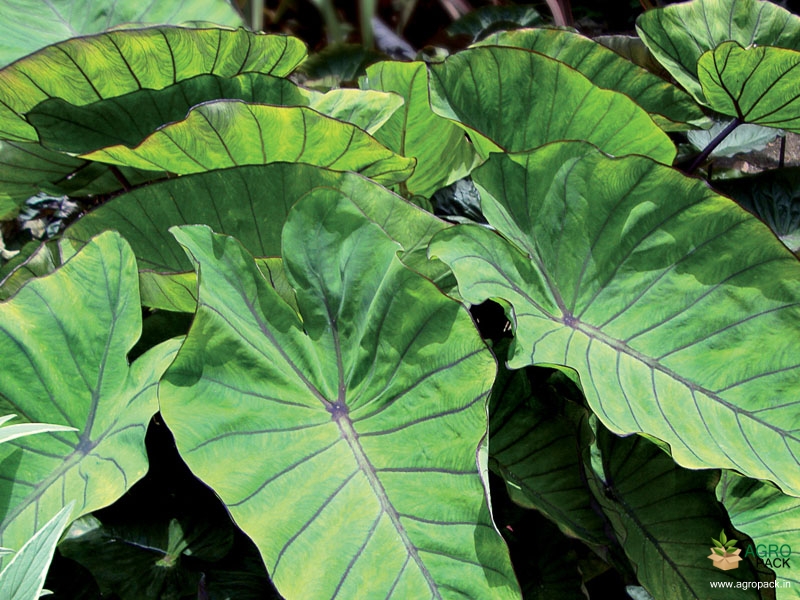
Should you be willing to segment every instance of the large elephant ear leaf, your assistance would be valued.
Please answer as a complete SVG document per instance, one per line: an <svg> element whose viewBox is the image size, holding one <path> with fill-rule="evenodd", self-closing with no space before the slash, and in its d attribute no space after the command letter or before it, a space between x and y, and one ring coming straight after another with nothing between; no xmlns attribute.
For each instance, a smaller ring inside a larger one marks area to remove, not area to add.
<svg viewBox="0 0 800 600"><path fill-rule="evenodd" d="M286 36L253 34L244 30L202 29L187 29L172 27L158 27L138 30L120 30L88 37L71 39L43 49L0 70L0 137L13 141L37 141L36 131L25 119L25 114L41 102L51 98L60 98L73 105L83 105L145 89L159 90L185 79L207 74L230 77L246 72L283 76L289 74L306 57L306 47L300 40Z"/></svg>
<svg viewBox="0 0 800 600"><path fill-rule="evenodd" d="M241 17L228 0L151 0L143 2L139 0L117 0L111 5L107 2L98 2L76 5L73 0L51 0L44 4L35 0L19 0L0 4L0 23L3 29L0 39L0 67L44 47L74 37L99 33L116 26L130 23L160 25L174 24L179 25L194 21L200 21L232 27L244 25Z"/></svg>
<svg viewBox="0 0 800 600"><path fill-rule="evenodd" d="M293 207L283 233L284 267L296 291L300 316L278 297L239 242L198 225L179 228L174 233L199 267L199 308L184 346L159 387L162 411L182 456L193 471L219 494L236 522L256 543L278 590L286 598L312 599L333 597L436 598L452 595L474 598L519 598L519 593L504 543L492 524L476 451L487 432L486 404L496 365L464 309L443 295L427 280L402 266L395 255L400 247L364 217L343 195L336 205L311 193ZM296 577L297 571L314 563L315 577ZM380 557L381 569L374 570L375 558Z"/></svg>
<svg viewBox="0 0 800 600"><path fill-rule="evenodd" d="M744 48L736 42L727 42L702 55L698 63L698 76L707 104L717 112L736 117L742 121L800 132L800 88L797 83L800 72L800 52L774 47L752 47Z"/></svg>
<svg viewBox="0 0 800 600"><path fill-rule="evenodd" d="M716 490L717 499L725 506L733 526L750 537L756 545L755 554L763 559L769 558L777 577L779 584L775 586L777 600L788 600L796 597L796 590L800 583L800 577L790 561L797 561L798 538L800 538L800 499L786 495L769 483L746 478L729 471L724 471ZM743 557L749 551L741 545ZM767 556L763 556L763 550L767 550Z"/></svg>
<svg viewBox="0 0 800 600"><path fill-rule="evenodd" d="M412 172L416 161L395 154L356 126L326 116L306 107L278 107L231 100L219 100L194 107L183 121L166 125L146 138L140 145L132 149L124 145L116 145L83 155L87 159L120 165L181 174L196 173L234 166L286 162L300 162L339 171L355 171L381 182L389 184L405 180Z"/></svg>
<svg viewBox="0 0 800 600"><path fill-rule="evenodd" d="M626 94L649 113L654 120L667 131L680 130L703 126L707 119L692 97L676 86L628 60L616 52L593 40L576 33L560 29L539 28L500 32L492 35L475 45L490 45L507 46L528 49L544 54L572 66L601 88L614 90Z"/></svg>
<svg viewBox="0 0 800 600"><path fill-rule="evenodd" d="M511 152L530 150L555 141L586 140L611 155L642 154L669 165L675 157L675 148L667 135L653 122L648 113L624 94L599 88L577 70L558 60L524 49L491 46L470 49L449 57L444 63L432 65L430 79L431 104L435 112L464 125L477 148L485 156L499 148Z"/></svg>
<svg viewBox="0 0 800 600"><path fill-rule="evenodd" d="M659 62L665 66L676 80L701 103L705 103L706 99L698 79L698 61L703 54L728 41L734 41L743 47L754 46L774 46L800 51L800 17L773 3L760 0L694 0L646 11L637 18L636 28L641 38Z"/></svg>
<svg viewBox="0 0 800 600"><path fill-rule="evenodd" d="M148 422L157 409L156 383L177 349L175 341L159 345L129 365L126 355L140 335L141 323L136 265L132 251L117 233L103 233L52 274L27 283L10 299L0 304L0 358L5 372L0 380L0 413L15 413L28 422L42 421L77 428L76 432L52 432L15 439L0 445L0 497L4 497L0 545L18 549L37 529L71 500L76 500L75 517L113 503L147 471L144 437Z"/></svg>
<svg viewBox="0 0 800 600"><path fill-rule="evenodd" d="M430 252L450 265L457 277L461 296L472 303L498 297L510 304L516 335L511 367L540 363L566 364L578 372L591 408L610 429L623 435L642 431L669 444L675 460L689 468L727 467L756 478L775 480L787 493L800 494L796 465L800 453L795 406L800 377L800 364L793 344L800 320L800 265L763 224L728 199L715 194L706 185L642 157L608 158L585 144L557 144L520 156L495 155L475 173L486 217L501 235L477 226L460 226L436 235Z"/></svg>

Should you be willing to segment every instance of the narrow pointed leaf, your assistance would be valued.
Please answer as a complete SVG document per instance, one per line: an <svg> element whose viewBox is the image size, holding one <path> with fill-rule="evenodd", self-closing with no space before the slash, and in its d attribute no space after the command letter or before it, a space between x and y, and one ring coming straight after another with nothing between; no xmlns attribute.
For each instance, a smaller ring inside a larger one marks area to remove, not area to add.
<svg viewBox="0 0 800 600"><path fill-rule="evenodd" d="M800 18L774 3L760 0L694 0L646 11L637 18L636 28L641 38L661 64L665 66L676 80L701 103L705 103L706 99L698 79L698 61L703 54L728 41L738 42L742 46L775 46L800 51Z"/></svg>
<svg viewBox="0 0 800 600"><path fill-rule="evenodd" d="M0 596L6 600L34 600L40 597L56 545L69 521L74 504L74 500L64 507L35 533L14 556L0 574Z"/></svg>
<svg viewBox="0 0 800 600"><path fill-rule="evenodd" d="M793 346L800 315L800 265L762 223L702 183L642 157L610 159L582 144L557 144L520 156L495 155L474 174L483 191L482 206L487 219L504 237L476 226L460 226L435 237L430 253L448 263L456 275L461 296L474 304L491 297L506 300L516 335L511 367L542 363L564 364L578 371L589 404L606 426L621 434L644 432L667 443L678 464L693 468L724 467L778 483L787 493L800 494L796 465L800 451L796 420L800 364ZM737 432L737 443L730 443L731 430Z"/></svg>
<svg viewBox="0 0 800 600"><path fill-rule="evenodd" d="M71 38L98 33L116 26L129 23L162 25L171 24L179 25L191 21L202 21L233 27L245 25L240 15L227 0L127 0L108 2L76 2L72 0L51 0L43 4L35 0L10 0L0 5L0 67L46 46Z"/></svg>
<svg viewBox="0 0 800 600"><path fill-rule="evenodd" d="M16 141L37 141L36 132L23 116L47 98L58 98L75 105L82 105L144 89L161 89L185 79L206 73L228 78L246 71L282 76L289 74L306 56L306 48L300 40L286 36L254 34L241 29L237 30L162 27L137 30L121 30L88 37L72 39L43 49L0 70L0 138Z"/></svg>
<svg viewBox="0 0 800 600"><path fill-rule="evenodd" d="M590 473L588 479L597 500L635 569L639 582L655 598L668 598L678 600L725 600L731 597L730 589L710 586L710 582L758 581L757 573L748 562L742 561L734 571L720 571L708 558L711 538L728 521L712 491L718 475L712 471L694 471L681 468L663 451L640 436L618 438L602 428L597 435L597 441L602 457L604 474L599 477ZM762 597L756 588L738 589L735 595L755 599Z"/></svg>
<svg viewBox="0 0 800 600"><path fill-rule="evenodd" d="M85 153L105 147L121 144L131 147L135 146L162 125L184 119L191 108L200 103L220 99L238 99L246 102L284 106L308 106L329 116L352 123L370 132L380 126L403 103L401 98L382 93L353 90L333 90L325 94L303 88L286 79L258 73L244 73L230 78L207 74L180 81L161 90L146 89L80 106L55 98L40 103L27 114L28 121L34 126L43 145L54 150L76 153Z"/></svg>
<svg viewBox="0 0 800 600"><path fill-rule="evenodd" d="M444 63L431 65L431 101L435 112L460 123L489 139L483 141L479 135L473 141L484 156L498 147L505 151L514 152L533 149L554 141L571 140L587 140L610 155L642 154L671 165L676 150L665 133L656 125L645 111L624 94L599 88L577 70L559 61L535 52L515 48L483 47L466 50L450 57Z"/></svg>
<svg viewBox="0 0 800 600"><path fill-rule="evenodd" d="M723 503L735 528L749 536L757 546L752 550L757 554L760 545L767 551L772 547L776 548L772 558L788 558L788 565L773 569L778 583L775 587L776 600L786 600L797 597L797 590L800 585L800 578L795 567L800 561L800 499L783 494L771 484L742 477L730 471L725 471L716 489L717 498ZM743 556L747 550L742 549Z"/></svg>
<svg viewBox="0 0 800 600"><path fill-rule="evenodd" d="M40 423L24 423L20 424L5 425L0 430L0 444L4 443L17 438L30 435L47 432L64 431L76 431L75 428L59 425ZM17 415L10 415L0 419L0 425L2 425L8 420L15 417Z"/></svg>
<svg viewBox="0 0 800 600"><path fill-rule="evenodd" d="M405 179L413 172L414 161L395 154L357 127L323 115L306 107L279 107L224 100L202 104L192 109L185 120L165 126L146 138L140 145L132 149L124 145L113 146L83 155L84 158L125 166L183 174L189 174L236 166L285 162L299 162L341 171L356 171L383 183L395 183Z"/></svg>
<svg viewBox="0 0 800 600"><path fill-rule="evenodd" d="M161 272L188 271L192 265L168 231L170 226L200 223L207 224L217 231L236 237L251 254L261 257L280 257L280 235L288 211L299 198L316 188L328 188L335 198L338 190L354 200L368 218L378 224L404 248L402 262L445 287L453 285L449 268L439 261L427 261L427 244L435 233L448 227L447 223L408 203L376 183L356 174L334 172L305 165L280 163L260 167L252 166L188 176L141 188L116 198L71 225L63 235L79 246L101 231L112 229L121 232L131 245L141 268Z"/></svg>
<svg viewBox="0 0 800 600"><path fill-rule="evenodd" d="M76 432L53 432L15 439L0 446L0 496L6 499L3 507L0 545L18 548L48 519L69 502L76 500L75 517L113 503L147 471L144 437L147 424L157 409L155 384L177 349L175 341L157 346L129 366L126 355L140 334L141 321L135 261L129 246L115 233L105 233L93 240L55 273L27 283L10 299L0 304L0 361L5 367L0 383L0 412L18 414L28 422L41 421L77 428Z"/></svg>
<svg viewBox="0 0 800 600"><path fill-rule="evenodd" d="M707 104L717 112L736 117L746 122L784 129L789 131L800 132L800 90L797 83L800 75L800 52L781 48L760 46L744 48L736 42L725 42L712 51L704 53L698 61L698 76Z"/></svg>
<svg viewBox="0 0 800 600"><path fill-rule="evenodd" d="M369 67L366 76L360 80L360 87L399 94L405 101L403 108L395 114L375 136L378 141L403 156L416 158L417 162L414 174L403 184L410 194L428 198L439 189L468 175L477 162L478 156L465 137L462 129L450 121L435 114L430 107L428 87L428 73L425 64L420 62L405 63L384 61Z"/></svg>
<svg viewBox="0 0 800 600"><path fill-rule="evenodd" d="M693 126L700 127L708 120L690 95L670 83L640 67L593 40L576 33L565 30L540 28L510 31L493 34L478 44L478 46L493 45L523 48L544 54L572 66L599 87L624 93L648 112L659 125L667 131L688 129Z"/></svg>
<svg viewBox="0 0 800 600"><path fill-rule="evenodd" d="M343 197L335 204L311 194L296 205L284 229L283 254L288 277L295 287L302 319L281 300L237 241L198 226L172 230L199 266L199 309L188 338L160 388L162 413L188 466L220 495L239 526L253 538L280 593L287 599L345 597L440 598L459 595L475 598L518 598L518 593L505 546L491 521L476 458L479 444L486 433L486 402L496 366L467 313L423 278L402 266L395 255L399 247ZM297 577L310 564L315 564L315 577Z"/></svg>

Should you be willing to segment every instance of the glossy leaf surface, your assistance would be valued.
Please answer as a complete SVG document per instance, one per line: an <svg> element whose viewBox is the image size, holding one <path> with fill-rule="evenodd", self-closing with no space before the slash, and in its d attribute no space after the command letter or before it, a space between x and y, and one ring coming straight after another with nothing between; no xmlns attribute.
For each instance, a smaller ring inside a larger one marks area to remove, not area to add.
<svg viewBox="0 0 800 600"><path fill-rule="evenodd" d="M390 151L362 130L350 124L331 118L305 107L279 107L224 100L204 103L192 109L185 120L162 127L133 149L123 145L112 146L83 155L84 158L124 166L182 174L196 173L235 166L289 162L299 162L341 171L356 171L383 183L395 183L406 179L411 173L415 163Z"/></svg>
<svg viewBox="0 0 800 600"><path fill-rule="evenodd" d="M800 87L797 80L800 75L800 52L773 47L754 47L744 48L736 42L727 42L702 55L697 64L699 81L708 105L718 112L736 117L746 122L800 132Z"/></svg>
<svg viewBox="0 0 800 600"><path fill-rule="evenodd" d="M193 21L202 21L233 27L244 25L241 17L227 0L117 0L112 3L89 0L50 0L45 3L34 0L6 0L0 6L0 67L46 46L71 38L98 33L118 25L134 23L141 24L178 25Z"/></svg>
<svg viewBox="0 0 800 600"><path fill-rule="evenodd" d="M73 499L76 503L74 517L107 505L122 495L147 469L144 441L145 427L157 409L155 384L177 349L175 342L159 345L129 366L126 355L139 336L141 324L135 261L129 246L114 232L98 236L55 273L27 283L10 299L0 304L0 357L6 371L0 381L0 413L15 413L29 422L44 421L76 428L76 432L56 432L18 438L1 445L0 495L7 500L3 507L0 545L18 548L47 520ZM90 322L83 317L92 314Z"/></svg>
<svg viewBox="0 0 800 600"><path fill-rule="evenodd" d="M763 224L724 197L714 194L706 185L639 156L612 160L582 144L555 144L525 155L493 157L474 174L483 191L482 206L487 219L502 235L474 226L460 226L435 238L430 253L449 264L457 277L461 296L473 304L492 297L506 300L516 335L511 367L540 363L565 364L577 370L591 408L608 427L619 433L645 432L668 443L677 463L693 468L730 467L754 477L775 480L787 493L800 494L800 480L794 467L800 450L796 424L796 391L800 382L800 365L792 342L800 314L800 265ZM734 444L730 431L738 431Z"/></svg>
<svg viewBox="0 0 800 600"><path fill-rule="evenodd" d="M162 413L188 466L220 495L239 526L257 543L276 587L285 598L352 597L438 598L459 594L475 598L517 598L518 591L503 542L491 522L475 455L486 430L486 402L496 366L464 309L439 293L430 282L405 268L395 256L399 247L343 198L335 205L312 194L293 208L283 232L283 255L288 277L296 290L301 317L279 298L238 242L201 226L172 230L199 266L199 310L182 351L160 385ZM313 562L315 577L297 577L298 570ZM382 569L373 569L378 556Z"/></svg>
<svg viewBox="0 0 800 600"><path fill-rule="evenodd" d="M700 126L706 119L700 108L689 95L670 83L627 60L615 52L596 42L579 34L564 30L543 28L510 31L493 34L478 44L479 46L490 45L517 47L539 52L572 66L599 87L624 93L644 109L666 130L685 130L692 125Z"/></svg>
<svg viewBox="0 0 800 600"><path fill-rule="evenodd" d="M36 132L23 116L41 102L50 98L58 98L75 105L84 105L144 89L159 90L182 80L205 74L230 77L246 71L281 76L288 75L305 57L307 49L299 39L284 36L252 34L244 30L161 28L122 30L89 37L72 39L43 49L11 65L0 71L0 138L16 141L37 141Z"/></svg>
<svg viewBox="0 0 800 600"><path fill-rule="evenodd" d="M537 53L522 49L498 47L482 47L466 50L450 57L444 63L431 65L431 103L437 113L456 121L488 138L490 143L475 135L473 141L484 156L498 147L509 152L526 151L555 141L570 140L587 140L611 155L643 154L670 165L675 155L675 148L667 136L652 120L646 112L625 95L598 87L576 70L561 62Z"/></svg>

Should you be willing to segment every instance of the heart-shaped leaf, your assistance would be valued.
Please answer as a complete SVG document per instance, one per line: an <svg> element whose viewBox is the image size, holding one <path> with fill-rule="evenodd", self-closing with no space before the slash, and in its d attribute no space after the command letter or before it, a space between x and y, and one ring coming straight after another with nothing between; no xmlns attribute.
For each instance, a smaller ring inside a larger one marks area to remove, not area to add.
<svg viewBox="0 0 800 600"><path fill-rule="evenodd" d="M192 109L184 120L164 126L149 136L138 146L132 149L124 145L113 146L82 155L87 159L125 166L183 174L196 173L235 166L287 162L299 162L341 171L355 171L381 182L394 183L404 180L412 173L415 161L398 155L383 146L361 129L304 107L279 107L228 100L221 100L202 104Z"/></svg>
<svg viewBox="0 0 800 600"><path fill-rule="evenodd" d="M126 355L139 337L141 323L135 259L128 245L115 233L104 233L93 240L55 273L27 283L10 299L0 304L0 358L5 372L0 381L0 413L16 413L27 422L44 421L76 428L77 432L54 432L19 438L0 445L0 497L4 498L0 545L18 548L46 521L71 500L76 502L74 517L113 503L148 469L143 439L147 424L157 409L155 384L177 350L177 342L169 342L154 348L129 366Z"/></svg>
<svg viewBox="0 0 800 600"><path fill-rule="evenodd" d="M145 24L184 24L190 21L202 21L233 27L244 25L241 17L228 0L122 0L94 2L76 5L74 0L50 0L44 4L36 0L14 0L0 4L0 67L41 48L70 38L98 33L119 25L132 23Z"/></svg>
<svg viewBox="0 0 800 600"><path fill-rule="evenodd" d="M800 52L774 47L752 47L744 48L736 42L727 42L702 55L697 63L698 78L708 105L717 112L736 117L741 121L800 132L800 90L798 84Z"/></svg>
<svg viewBox="0 0 800 600"><path fill-rule="evenodd" d="M498 148L512 152L530 150L554 141L569 140L587 140L611 155L642 154L670 165L675 156L675 148L665 133L656 125L645 111L624 94L599 88L583 75L568 65L538 53L522 49L501 47L481 47L467 50L450 57L443 63L431 66L431 102L436 113L461 123L466 127L478 149L484 156Z"/></svg>
<svg viewBox="0 0 800 600"><path fill-rule="evenodd" d="M82 105L144 89L161 89L182 80L205 74L230 77L247 71L282 76L288 74L305 58L306 48L300 40L286 36L253 34L244 30L192 29L161 27L138 30L121 30L88 37L71 39L43 49L11 65L0 71L0 138L16 141L37 141L36 132L23 116L47 98L58 98L75 105Z"/></svg>
<svg viewBox="0 0 800 600"><path fill-rule="evenodd" d="M572 66L599 87L624 93L648 112L659 125L666 130L685 130L691 127L702 127L707 120L700 108L687 93L593 40L573 32L557 29L540 28L510 31L493 34L478 44L479 46L490 45L517 47L539 52Z"/></svg>
<svg viewBox="0 0 800 600"><path fill-rule="evenodd" d="M701 103L705 103L706 99L698 79L698 61L703 54L728 41L738 42L742 46L775 46L800 51L800 17L773 3L760 0L694 0L646 11L639 16L636 23L637 32L658 61L666 67L677 81Z"/></svg>
<svg viewBox="0 0 800 600"><path fill-rule="evenodd" d="M183 457L192 470L218 493L241 528L254 540L280 593L287 598L357 597L416 598L460 595L475 598L519 598L519 592L502 539L492 524L476 456L487 430L486 402L496 366L467 313L424 278L405 268L395 257L399 247L342 195L337 203L311 193L294 207L283 230L283 262L297 294L301 317L278 296L237 241L197 226L173 231L199 266L199 308L187 341L159 387L162 412ZM315 577L297 576L314 563Z"/></svg>
<svg viewBox="0 0 800 600"><path fill-rule="evenodd" d="M501 235L477 226L458 226L436 236L430 252L449 264L457 277L461 296L472 303L498 297L507 302L516 334L511 367L540 363L565 364L578 371L588 403L605 425L622 435L641 431L669 443L674 460L690 468L727 467L753 477L776 481L787 493L800 494L796 466L800 449L794 408L800 379L800 365L793 345L800 318L800 265L762 223L702 183L640 156L612 160L584 144L556 144L520 156L496 155L474 173L482 193L483 213ZM740 432L735 444L730 442L730 431Z"/></svg>

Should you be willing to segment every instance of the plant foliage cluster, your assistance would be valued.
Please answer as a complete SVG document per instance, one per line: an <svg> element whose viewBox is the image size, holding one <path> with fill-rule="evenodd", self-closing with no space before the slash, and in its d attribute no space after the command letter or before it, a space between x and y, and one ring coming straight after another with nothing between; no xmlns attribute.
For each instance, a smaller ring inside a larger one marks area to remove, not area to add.
<svg viewBox="0 0 800 600"><path fill-rule="evenodd" d="M798 172L788 166L750 178L713 179L707 163L731 135L746 131L739 145L800 130L800 17L761 0L698 0L646 11L637 20L638 37L608 36L598 42L567 28L531 27L497 31L486 11L459 25L461 31L483 30L465 50L424 60L372 62L350 87L335 57L310 56L296 37L252 32L225 0L83 2L52 0L47 17L33 0L0 6L0 218L35 211L47 241L26 243L0 270L0 415L18 415L0 444L2 598L36 599L46 584L61 598L249 598L580 598L609 573L635 598L730 598L709 582L790 582L769 592L750 587L736 597L799 597L797 570L768 568L751 558L730 572L715 569L708 548L752 544L800 547L800 364L797 351L800 315ZM686 158L684 140L714 125L700 154ZM81 590L65 588L57 573L66 567L80 574Z"/></svg>

